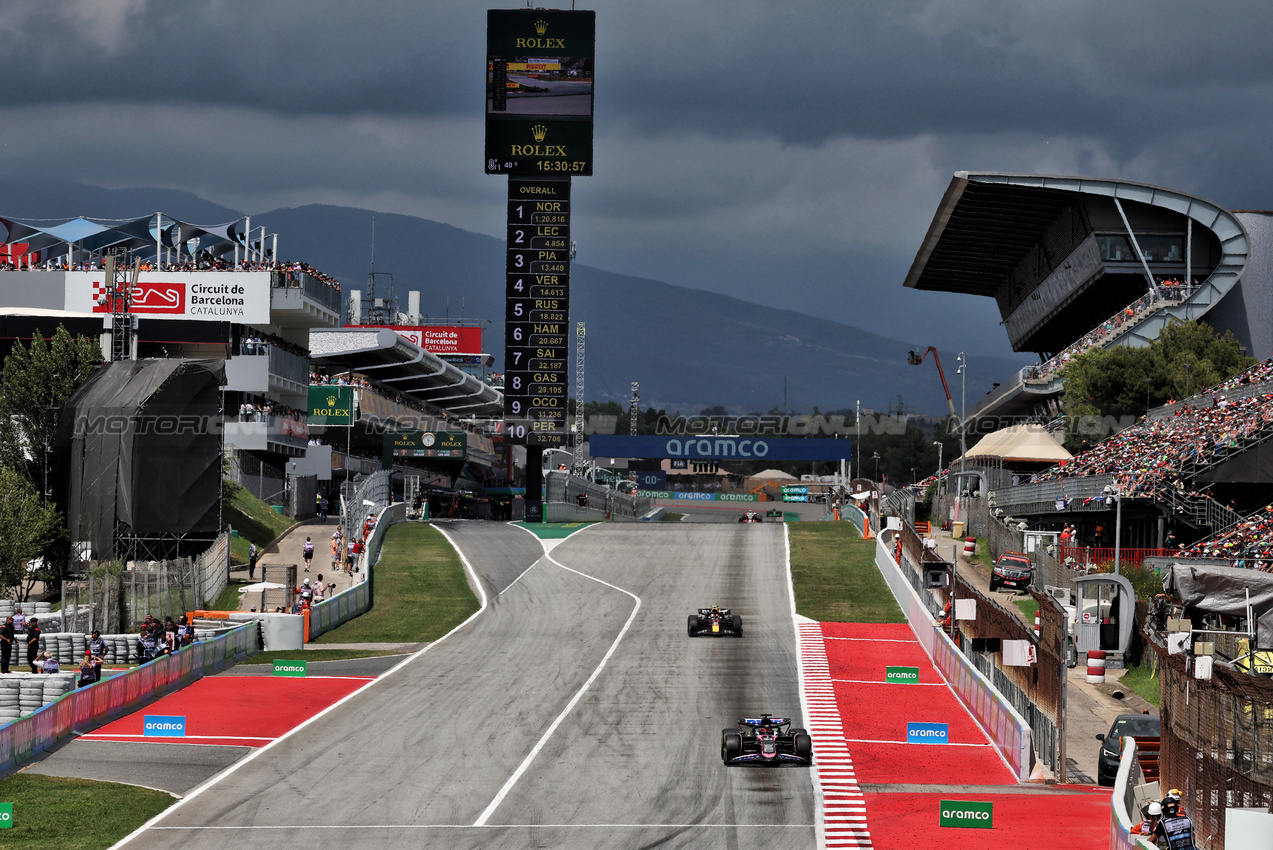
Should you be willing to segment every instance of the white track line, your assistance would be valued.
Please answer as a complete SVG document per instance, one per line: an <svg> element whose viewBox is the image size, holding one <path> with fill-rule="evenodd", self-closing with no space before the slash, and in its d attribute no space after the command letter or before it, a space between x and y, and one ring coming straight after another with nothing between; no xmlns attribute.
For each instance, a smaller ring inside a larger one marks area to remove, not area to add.
<svg viewBox="0 0 1273 850"><path fill-rule="evenodd" d="M783 524L784 556L790 602L790 610L797 643L797 662L803 715L814 744L814 764L810 771L815 797L815 827L819 848L873 847L866 820L863 794L854 777L853 764L844 741L842 720L834 695L820 624L797 615L791 568L789 529Z"/></svg>
<svg viewBox="0 0 1273 850"><path fill-rule="evenodd" d="M641 607L641 600L636 594L592 576L561 564L546 551L543 558L562 569L628 595L635 603L633 610L598 666L554 720L522 762L474 823L475 827L486 826L488 820L532 763L549 739L599 676L627 633Z"/></svg>
<svg viewBox="0 0 1273 850"><path fill-rule="evenodd" d="M345 829L354 830L392 829L399 830L485 830L489 831L511 829L628 829L638 830L651 829L721 828L739 830L754 829L758 830L809 829L812 824L715 823L603 823L581 824L576 823L558 824L535 823L531 824L492 824L484 825L454 824L320 824L307 823L291 825L184 826L154 827L161 831L185 831L316 830L328 831Z"/></svg>
<svg viewBox="0 0 1273 850"><path fill-rule="evenodd" d="M286 740L366 690L379 684L440 643L463 628L484 612L488 606L488 600L478 575L450 535L436 525L434 527L455 550L478 592L480 604L479 609L444 635L413 654L409 655L391 669L327 707L261 748L255 749L242 759L197 786L187 795L145 823L113 845L112 849L124 846L166 817L277 745Z"/></svg>

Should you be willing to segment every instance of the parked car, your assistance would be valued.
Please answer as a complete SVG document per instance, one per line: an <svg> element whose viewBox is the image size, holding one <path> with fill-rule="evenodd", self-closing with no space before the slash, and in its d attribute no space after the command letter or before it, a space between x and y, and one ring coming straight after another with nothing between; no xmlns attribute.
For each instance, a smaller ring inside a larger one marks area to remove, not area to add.
<svg viewBox="0 0 1273 850"><path fill-rule="evenodd" d="M992 592L1004 587L1008 587L1019 590L1027 590L1030 586L1033 574L1032 562L1027 554L1016 552L1003 552L995 562L989 584L989 588Z"/></svg>
<svg viewBox="0 0 1273 850"><path fill-rule="evenodd" d="M1108 733L1095 735L1102 743L1098 758L1098 785L1112 787L1115 783L1121 752L1121 740L1123 736L1129 736L1138 740L1145 739L1157 740L1160 735L1160 719L1159 715L1137 714L1123 714L1116 717Z"/></svg>

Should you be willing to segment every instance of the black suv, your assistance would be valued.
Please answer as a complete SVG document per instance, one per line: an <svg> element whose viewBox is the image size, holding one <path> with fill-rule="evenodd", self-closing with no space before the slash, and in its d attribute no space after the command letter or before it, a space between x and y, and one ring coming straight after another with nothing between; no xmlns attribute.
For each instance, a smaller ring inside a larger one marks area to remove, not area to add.
<svg viewBox="0 0 1273 850"><path fill-rule="evenodd" d="M989 584L989 588L992 592L1004 587L1008 587L1019 590L1028 590L1032 577L1033 569L1028 554L1014 552L1004 552L995 562Z"/></svg>
<svg viewBox="0 0 1273 850"><path fill-rule="evenodd" d="M1116 717L1108 733L1096 736L1102 743L1098 758L1098 785L1109 787L1114 786L1121 753L1121 737L1128 736L1138 739L1158 739L1160 735L1160 717L1156 715L1138 714L1123 714Z"/></svg>

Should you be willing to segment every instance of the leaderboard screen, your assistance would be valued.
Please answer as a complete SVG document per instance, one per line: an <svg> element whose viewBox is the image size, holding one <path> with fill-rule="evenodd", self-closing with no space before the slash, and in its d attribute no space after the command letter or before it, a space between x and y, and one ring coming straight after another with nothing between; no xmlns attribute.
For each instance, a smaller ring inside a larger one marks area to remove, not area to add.
<svg viewBox="0 0 1273 850"><path fill-rule="evenodd" d="M589 176L594 172L592 162L594 82L595 12L590 10L569 11L534 9L488 10L485 163L485 173L521 176Z"/></svg>
<svg viewBox="0 0 1273 850"><path fill-rule="evenodd" d="M569 309L569 226L570 180L525 180L513 178L509 182L505 328L504 401L508 440L529 445L558 446L565 445L568 391Z"/></svg>

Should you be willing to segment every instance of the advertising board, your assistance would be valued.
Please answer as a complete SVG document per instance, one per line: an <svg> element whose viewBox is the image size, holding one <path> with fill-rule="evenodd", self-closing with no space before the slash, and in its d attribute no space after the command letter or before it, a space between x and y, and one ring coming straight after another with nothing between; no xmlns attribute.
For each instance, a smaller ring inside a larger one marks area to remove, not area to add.
<svg viewBox="0 0 1273 850"><path fill-rule="evenodd" d="M478 354L482 352L482 327L382 325L359 325L354 327L373 327L393 330L402 338L433 354Z"/></svg>
<svg viewBox="0 0 1273 850"><path fill-rule="evenodd" d="M851 458L851 441L835 439L763 438L730 436L676 437L654 436L619 436L593 435L590 444L590 454L594 457L645 458L810 460L836 460Z"/></svg>
<svg viewBox="0 0 1273 850"><path fill-rule="evenodd" d="M485 173L527 176L586 176L592 174L595 31L595 11L585 10L512 9L487 11L487 40L485 156Z"/></svg>
<svg viewBox="0 0 1273 850"><path fill-rule="evenodd" d="M198 320L261 324L269 324L271 299L269 271L249 272L165 272L141 272L131 292L130 313L146 318ZM114 311L108 291L111 287L104 271L65 272L65 309L69 311L108 314Z"/></svg>
<svg viewBox="0 0 1273 850"><path fill-rule="evenodd" d="M329 385L310 385L308 389L308 425L350 425L353 421L353 388L349 386Z"/></svg>

